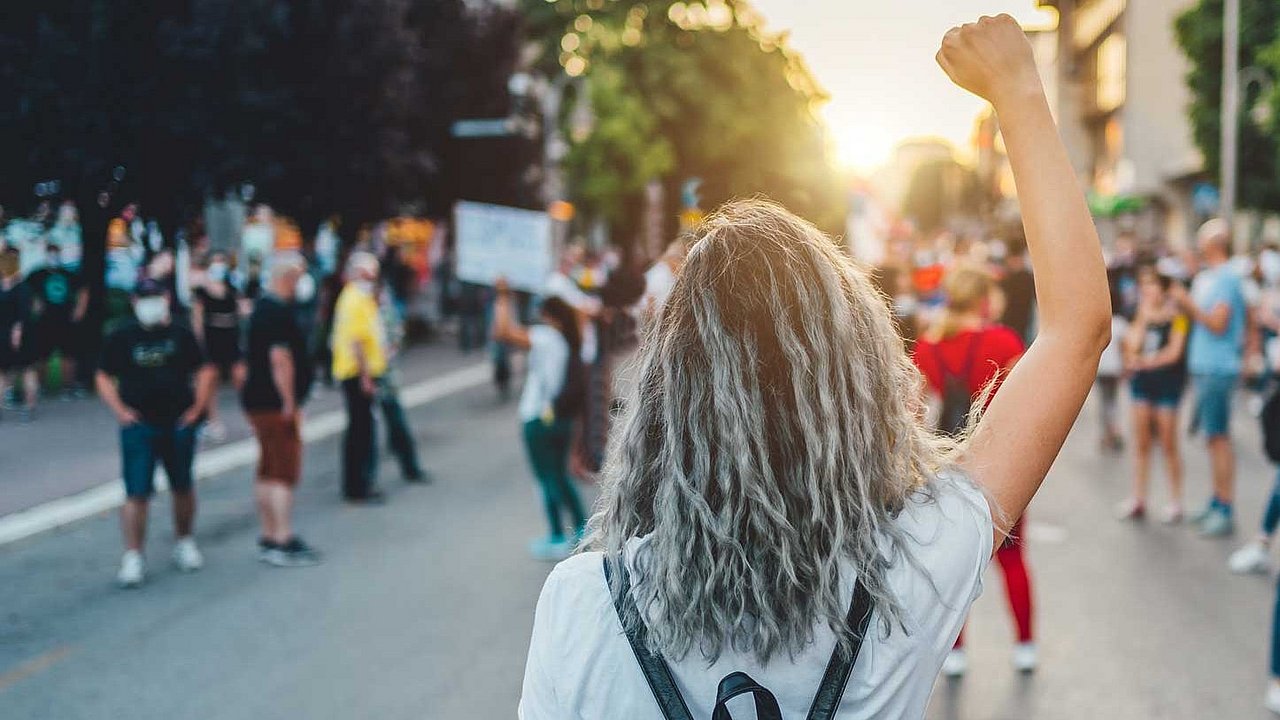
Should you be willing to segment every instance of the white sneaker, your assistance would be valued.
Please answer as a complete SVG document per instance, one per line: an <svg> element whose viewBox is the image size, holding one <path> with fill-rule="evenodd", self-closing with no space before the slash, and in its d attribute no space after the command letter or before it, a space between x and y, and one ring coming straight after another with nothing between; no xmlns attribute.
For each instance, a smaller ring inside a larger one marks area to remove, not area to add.
<svg viewBox="0 0 1280 720"><path fill-rule="evenodd" d="M203 568L203 557L193 538L189 536L178 539L173 550L173 560L178 569L184 572L193 572Z"/></svg>
<svg viewBox="0 0 1280 720"><path fill-rule="evenodd" d="M141 553L135 550L129 550L124 553L116 580L118 585L123 588L138 588L145 580L145 564Z"/></svg>
<svg viewBox="0 0 1280 720"><path fill-rule="evenodd" d="M1280 715L1280 684L1273 682L1269 684L1264 703L1264 708L1275 714Z"/></svg>
<svg viewBox="0 0 1280 720"><path fill-rule="evenodd" d="M957 648L953 648L946 657L942 666L942 672L946 677L953 678L958 678L963 676L967 671L968 666L967 655L964 649Z"/></svg>
<svg viewBox="0 0 1280 720"><path fill-rule="evenodd" d="M1236 574L1262 574L1267 572L1270 558L1267 547L1261 542L1256 540L1245 544L1238 549L1229 557L1228 564L1230 571Z"/></svg>
<svg viewBox="0 0 1280 720"><path fill-rule="evenodd" d="M1023 642L1017 644L1014 649L1011 660L1013 667L1018 671L1024 673L1029 673L1035 670L1038 662L1038 655L1036 646L1034 642Z"/></svg>

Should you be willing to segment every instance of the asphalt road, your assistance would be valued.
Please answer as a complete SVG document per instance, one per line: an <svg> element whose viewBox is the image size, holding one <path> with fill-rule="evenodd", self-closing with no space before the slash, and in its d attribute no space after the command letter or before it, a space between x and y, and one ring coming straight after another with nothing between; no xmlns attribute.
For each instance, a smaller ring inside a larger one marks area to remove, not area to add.
<svg viewBox="0 0 1280 720"><path fill-rule="evenodd" d="M171 535L165 498L158 500L148 547L153 576L141 591L120 591L111 584L119 550L115 517L102 515L0 548L0 719L192 719L514 718L534 602L549 566L528 559L524 545L544 529L534 487L519 444L513 403L501 404L487 386L440 399L409 413L426 463L438 481L427 487L401 485L393 463L383 462L382 481L391 497L386 507L348 507L337 500L338 439L326 438L308 447L298 511L300 531L327 555L317 568L273 569L255 562L249 467L230 471L202 482L199 535L208 566L196 575L179 575L167 562ZM970 674L960 682L939 681L929 718L1261 718L1273 587L1271 578L1229 576L1223 562L1236 541L1202 541L1184 527L1132 526L1111 519L1111 508L1126 492L1127 460L1098 455L1092 423L1082 422L1033 507L1028 532L1043 663L1035 676L1018 676L1007 664L1012 632L997 568L992 570L969 627ZM1252 424L1241 427L1241 539L1256 522L1273 473L1261 460ZM1187 446L1191 497L1205 492L1205 458L1199 447ZM443 350L415 359L417 378L465 360ZM0 430L3 458L23 452ZM74 441L59 451L74 459ZM6 458L3 483L13 481Z"/></svg>

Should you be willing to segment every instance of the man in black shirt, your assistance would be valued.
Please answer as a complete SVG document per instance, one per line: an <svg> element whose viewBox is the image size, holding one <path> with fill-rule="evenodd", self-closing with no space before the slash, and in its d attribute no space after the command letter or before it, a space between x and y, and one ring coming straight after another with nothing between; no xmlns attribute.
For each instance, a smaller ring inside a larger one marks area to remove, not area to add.
<svg viewBox="0 0 1280 720"><path fill-rule="evenodd" d="M19 410L19 417L24 421L30 420L30 406L34 404L35 376L28 350L30 344L23 336L29 323L30 311L29 287L21 281L19 273L19 252L12 248L2 248L0 252L0 403L7 403L9 393L19 376L26 374L23 385L26 395L24 406Z"/></svg>
<svg viewBox="0 0 1280 720"><path fill-rule="evenodd" d="M196 444L196 432L211 398L216 372L189 329L170 322L168 294L153 280L145 280L138 286L133 304L136 321L121 326L106 338L96 378L97 393L119 419L126 499L121 516L126 549L116 581L124 587L136 587L144 581L145 567L142 556L149 500L154 491L153 477L157 461L163 464L173 497L176 541L172 558L182 571L197 571L204 562L192 536L195 508L192 469Z"/></svg>
<svg viewBox="0 0 1280 720"><path fill-rule="evenodd" d="M260 452L255 485L255 496L262 528L259 544L259 556L262 561L276 566L291 567L317 564L320 556L292 531L291 520L294 492L301 477L302 446L299 409L310 389L312 372L305 335L299 327L292 306L299 280L307 270L301 257L291 255L274 259L267 291L257 301L250 320L248 336L248 372L241 396L242 404L259 442Z"/></svg>

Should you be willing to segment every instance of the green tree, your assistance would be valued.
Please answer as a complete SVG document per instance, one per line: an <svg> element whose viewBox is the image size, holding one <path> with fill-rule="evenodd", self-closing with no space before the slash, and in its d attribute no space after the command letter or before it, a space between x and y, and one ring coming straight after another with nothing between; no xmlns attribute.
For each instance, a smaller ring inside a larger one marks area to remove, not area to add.
<svg viewBox="0 0 1280 720"><path fill-rule="evenodd" d="M745 0L708 0L690 3L654 0L620 3L597 0L525 0L530 32L543 49L538 62L544 72L582 77L597 119L592 133L575 141L567 162L573 194L588 215L602 216L620 231L631 227L640 210L643 187L654 178L666 184L668 198L677 198L679 185L687 178L701 178L703 207L711 208L730 198L765 194L830 230L840 231L845 213L842 184L830 161L829 141L816 112L826 98L799 55L788 47L785 35L767 33L759 16Z"/></svg>
<svg viewBox="0 0 1280 720"><path fill-rule="evenodd" d="M1206 169L1219 183L1223 41L1223 0L1200 0L1175 19L1175 29L1177 40L1191 67L1185 79L1192 96L1189 112L1194 141L1204 156ZM1274 110L1280 110L1280 92L1273 91L1270 97L1260 97L1261 88L1252 83L1243 97L1239 136L1239 200L1242 206L1280 211L1280 184L1276 180L1280 164L1280 140L1274 123L1261 128L1247 111L1258 103L1268 103ZM1240 67L1256 66L1268 71L1272 78L1280 79L1280 4L1270 0L1241 0Z"/></svg>

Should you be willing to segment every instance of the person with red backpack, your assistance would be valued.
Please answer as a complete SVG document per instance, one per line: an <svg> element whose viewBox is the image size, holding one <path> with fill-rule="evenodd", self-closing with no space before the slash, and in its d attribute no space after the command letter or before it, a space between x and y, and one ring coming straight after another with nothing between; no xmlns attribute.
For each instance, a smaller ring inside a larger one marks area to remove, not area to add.
<svg viewBox="0 0 1280 720"><path fill-rule="evenodd" d="M495 341L528 352L526 377L519 405L524 440L532 468L541 486L550 532L548 537L531 542L530 553L539 560L562 560L570 554L580 538L586 522L586 514L568 469L573 424L581 414L586 396L586 369L580 357L581 342L577 315L573 307L558 297L544 297L538 310L542 322L526 328L516 320L512 295L506 282L500 279L496 285L493 334ZM567 514L571 524L567 535L562 516Z"/></svg>
<svg viewBox="0 0 1280 720"><path fill-rule="evenodd" d="M981 268L962 266L951 269L942 283L947 304L937 323L919 339L912 358L924 376L930 393L939 401L938 430L949 435L960 437L969 425L974 403L988 404L1004 376L1026 350L1021 339L1012 329L991 322L991 300L995 287L994 279ZM1029 578L1022 551L1022 524L1020 519L995 554L1003 572L1008 599L1017 627L1017 643L1013 657L1014 666L1023 673L1033 670L1037 661L1032 629L1032 598ZM961 676L968 669L962 633L943 665L943 673L953 677Z"/></svg>

